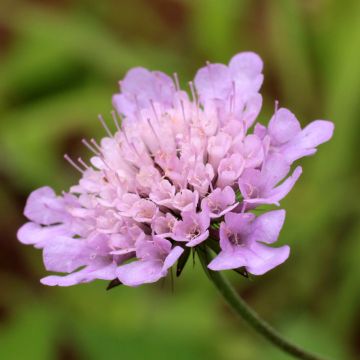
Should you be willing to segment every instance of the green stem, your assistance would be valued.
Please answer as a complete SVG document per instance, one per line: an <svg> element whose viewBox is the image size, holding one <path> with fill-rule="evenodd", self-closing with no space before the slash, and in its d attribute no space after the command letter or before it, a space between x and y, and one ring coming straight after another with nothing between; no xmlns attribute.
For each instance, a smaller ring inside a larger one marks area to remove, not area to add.
<svg viewBox="0 0 360 360"><path fill-rule="evenodd" d="M325 359L315 354L310 353L285 339L274 329L270 325L260 318L258 314L244 302L221 272L212 271L207 268L207 264L211 261L212 257L210 250L206 247L198 248L198 254L202 265L206 273L210 279L212 281L234 311L239 315L252 327L274 345L296 358L306 360L325 360Z"/></svg>

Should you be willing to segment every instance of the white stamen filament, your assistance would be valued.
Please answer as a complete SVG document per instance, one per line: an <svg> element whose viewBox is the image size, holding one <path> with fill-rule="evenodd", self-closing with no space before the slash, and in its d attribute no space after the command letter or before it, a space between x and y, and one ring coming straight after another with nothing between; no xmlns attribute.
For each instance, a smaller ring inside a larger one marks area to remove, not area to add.
<svg viewBox="0 0 360 360"><path fill-rule="evenodd" d="M109 136L110 137L111 137L112 139L113 135L105 122L102 116L103 115L98 115L98 118L99 120L106 132Z"/></svg>
<svg viewBox="0 0 360 360"><path fill-rule="evenodd" d="M81 142L92 152L96 155L99 156L100 154L95 148L90 145L86 139L82 139Z"/></svg>
<svg viewBox="0 0 360 360"><path fill-rule="evenodd" d="M69 156L70 155L65 154L64 156L65 160L67 160L69 163L71 165L77 170L81 173L83 174L84 172L84 170L79 167Z"/></svg>

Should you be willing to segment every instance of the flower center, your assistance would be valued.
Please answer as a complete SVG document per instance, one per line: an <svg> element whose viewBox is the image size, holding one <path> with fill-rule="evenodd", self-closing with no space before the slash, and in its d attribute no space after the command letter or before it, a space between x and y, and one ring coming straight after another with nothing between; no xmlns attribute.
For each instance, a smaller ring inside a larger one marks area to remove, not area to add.
<svg viewBox="0 0 360 360"><path fill-rule="evenodd" d="M238 246L245 246L244 240L241 238L240 234L236 233L229 233L228 236L228 238L231 244Z"/></svg>

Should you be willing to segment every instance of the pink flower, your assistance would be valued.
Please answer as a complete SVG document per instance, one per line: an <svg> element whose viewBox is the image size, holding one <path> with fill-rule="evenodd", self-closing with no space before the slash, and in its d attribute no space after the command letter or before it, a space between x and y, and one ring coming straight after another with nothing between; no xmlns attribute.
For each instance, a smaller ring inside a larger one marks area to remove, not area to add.
<svg viewBox="0 0 360 360"><path fill-rule="evenodd" d="M285 219L285 210L279 210L266 213L256 218L252 213L229 213L225 215L225 220L220 227L220 241L221 251L218 256L211 261L209 268L217 271L221 270L234 269L241 267L245 267L248 272L255 275L261 275L282 263L288 258L290 250L287 245L277 248L273 248L264 244L271 244L276 241Z"/></svg>
<svg viewBox="0 0 360 360"><path fill-rule="evenodd" d="M124 285L133 286L137 286L142 284L155 282L166 275L168 271L178 259L184 250L181 246L175 246L172 250L172 246L171 242L159 236L155 236L151 239L147 239L137 243L136 255L139 260L118 267L116 273L118 278Z"/></svg>
<svg viewBox="0 0 360 360"><path fill-rule="evenodd" d="M89 165L80 159L77 164L66 155L66 159L82 174L79 183L58 197L50 187L36 189L29 197L23 214L30 220L18 230L18 237L21 242L42 249L46 270L63 274L44 277L41 282L48 285L68 286L97 279L112 280L117 279L125 285L132 286L154 282L165 276L187 247L207 246L208 241L220 241L221 251L209 265L212 270L234 269L244 266L251 274L260 275L285 261L289 255L289 247L272 248L266 245L276 241L284 221L284 210L267 212L257 217L249 211L262 204L278 204L292 188L301 174L301 166L291 170L292 163L302 157L315 153L318 145L330 139L333 131L333 124L319 119L302 129L291 111L282 108L276 111L267 128L256 123L253 134L249 131L261 109L262 98L259 92L263 80L262 61L258 55L247 52L235 55L228 65L208 64L196 73L191 98L168 75L139 68L131 69L120 83L121 91L113 97L113 103L118 115L113 114L117 130L113 135L101 117L107 136L98 143L94 140L82 142L93 152ZM123 117L120 126L118 116Z"/></svg>
<svg viewBox="0 0 360 360"><path fill-rule="evenodd" d="M226 213L234 209L238 204L236 201L235 191L229 186L227 186L223 189L217 188L213 191L206 197L202 201L201 206L204 211L209 211L209 218L218 218L222 216Z"/></svg>
<svg viewBox="0 0 360 360"><path fill-rule="evenodd" d="M186 242L186 245L190 247L196 246L207 239L209 235L208 229L210 224L210 216L206 210L199 213L197 213L194 211L187 211L181 213L182 220L179 220L174 226L172 238L180 242Z"/></svg>

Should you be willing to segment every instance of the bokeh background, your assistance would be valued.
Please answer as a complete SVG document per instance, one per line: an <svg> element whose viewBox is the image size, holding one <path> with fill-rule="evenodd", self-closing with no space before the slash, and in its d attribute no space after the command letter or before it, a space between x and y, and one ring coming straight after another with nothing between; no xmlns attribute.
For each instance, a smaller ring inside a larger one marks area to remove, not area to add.
<svg viewBox="0 0 360 360"><path fill-rule="evenodd" d="M287 220L279 242L291 244L293 254L285 264L262 277L250 281L229 273L240 294L286 336L304 346L337 359L360 359L360 208L359 204L360 66L360 2L356 0L275 0L271 1L205 0L101 0L0 0L0 354L0 359L68 359L131 359L284 360L289 358L270 346L231 313L202 272L199 263L189 264L172 292L170 281L134 289L119 287L107 292L105 281L68 288L46 288L38 282L45 273L39 251L19 244L16 239L17 228L25 221L22 211L28 193L39 186L50 185L59 191L77 180L78 175L63 159L63 154L89 156L80 143L81 138L93 136L98 139L104 134L97 120L98 112L110 119L111 96L117 89L117 82L130 67L139 65L172 73L177 72L184 87L204 61L227 62L237 51L256 50L265 61L264 107L260 120L267 121L273 109L275 98L295 112L303 125L317 118L332 119L337 126L332 142L321 146L317 156L302 161L304 173L297 185L282 205L287 211Z"/></svg>

